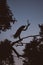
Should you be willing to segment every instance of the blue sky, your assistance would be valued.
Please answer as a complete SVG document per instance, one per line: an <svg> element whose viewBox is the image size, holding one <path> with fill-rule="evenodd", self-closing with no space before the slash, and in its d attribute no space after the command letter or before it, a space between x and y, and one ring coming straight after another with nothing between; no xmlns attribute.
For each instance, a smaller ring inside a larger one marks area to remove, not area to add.
<svg viewBox="0 0 43 65"><path fill-rule="evenodd" d="M13 37L11 37L21 25L23 25L27 24L27 19L29 19L29 21L31 24L27 31L26 32L22 32L21 36L25 36L34 34L38 34L39 33L39 29L38 24L39 24L43 23L43 0L7 0L9 6L12 11L13 14L15 18L16 18L18 22L13 25L11 30L4 32L3 31L1 35L0 33L0 40L7 38L13 41L14 40Z"/></svg>
<svg viewBox="0 0 43 65"><path fill-rule="evenodd" d="M43 19L43 0L9 0L8 2L15 16L20 23L23 22L21 23L26 22L23 20L29 19L31 23L35 24L42 23Z"/></svg>
<svg viewBox="0 0 43 65"><path fill-rule="evenodd" d="M38 24L42 24L43 22L43 0L7 0L7 2L10 8L11 9L14 16L17 20L17 21L18 22L13 25L12 26L11 30L7 30L6 32L2 32L0 35L0 40L3 40L7 38L8 39L12 41L14 41L15 40L12 35L15 34L16 30L22 25L28 24L27 23L27 19L29 19L30 24L31 22L30 26L27 31L21 33L21 37L24 37L30 35L38 34L39 33L39 29ZM27 42L31 39L25 39L25 42Z"/></svg>
<svg viewBox="0 0 43 65"><path fill-rule="evenodd" d="M11 9L14 16L17 20L18 22L13 25L12 24L12 29L5 32L2 32L0 35L0 40L7 39L5 38L12 40L10 41L14 41L13 37L12 36L21 25L23 25L27 24L27 19L29 19L29 21L31 24L27 31L26 32L22 32L21 37L23 37L29 35L38 34L39 33L39 29L38 24L42 24L43 22L43 0L7 0L8 2L8 4L10 8ZM29 39L25 40L27 43L28 40ZM19 48L20 48L20 47L19 46ZM22 49L22 48L21 47L21 49ZM20 51L21 51L21 50L20 49Z"/></svg>
<svg viewBox="0 0 43 65"><path fill-rule="evenodd" d="M38 25L38 24L43 23L43 0L9 0L9 4L15 16L18 21L17 25L18 24L17 26L19 26L23 24L26 24L27 19L29 19L30 24L31 22L30 29L32 31L34 32L30 34L37 34L38 32L38 28L39 30ZM28 30L29 35L30 33L28 28ZM11 6L11 4L12 4L12 5Z"/></svg>

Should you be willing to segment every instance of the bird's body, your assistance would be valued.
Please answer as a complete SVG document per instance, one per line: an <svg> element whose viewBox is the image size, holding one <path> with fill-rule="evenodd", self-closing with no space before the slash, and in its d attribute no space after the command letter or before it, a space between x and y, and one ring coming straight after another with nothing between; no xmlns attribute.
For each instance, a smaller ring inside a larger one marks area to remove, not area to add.
<svg viewBox="0 0 43 65"><path fill-rule="evenodd" d="M20 37L19 36L23 30L24 30L25 26L21 26L14 35L14 38Z"/></svg>
<svg viewBox="0 0 43 65"><path fill-rule="evenodd" d="M14 38L18 38L21 39L20 36L20 35L22 31L26 31L27 30L29 25L30 25L29 21L27 19L27 25L23 25L19 27L15 34L13 36Z"/></svg>
<svg viewBox="0 0 43 65"><path fill-rule="evenodd" d="M31 24L27 21L28 24L27 25L23 25L20 27L18 29L14 35L13 36L14 38L18 38L21 39L20 35L22 31L26 31L27 30L29 25ZM23 45L21 41L19 42Z"/></svg>

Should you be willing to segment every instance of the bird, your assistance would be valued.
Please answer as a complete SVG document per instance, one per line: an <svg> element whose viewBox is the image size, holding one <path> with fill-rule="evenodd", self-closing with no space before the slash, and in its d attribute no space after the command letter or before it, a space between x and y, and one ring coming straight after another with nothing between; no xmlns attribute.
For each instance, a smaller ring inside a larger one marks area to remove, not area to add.
<svg viewBox="0 0 43 65"><path fill-rule="evenodd" d="M26 31L28 28L28 26L30 26L29 20L27 20L27 25L23 25L18 28L16 32L13 36L14 38L18 38L21 39L20 35L22 31Z"/></svg>

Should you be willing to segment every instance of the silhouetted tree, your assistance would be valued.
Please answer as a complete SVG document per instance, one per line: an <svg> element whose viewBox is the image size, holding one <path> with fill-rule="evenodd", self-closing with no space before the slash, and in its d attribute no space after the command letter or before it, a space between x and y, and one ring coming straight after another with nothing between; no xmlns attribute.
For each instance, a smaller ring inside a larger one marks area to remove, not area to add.
<svg viewBox="0 0 43 65"><path fill-rule="evenodd" d="M25 49L24 49L24 55L22 57L24 57L26 59L24 60L24 64L23 65L43 65L43 24L42 25L39 25L40 28L40 33L39 34L41 35L40 38L38 40L35 35L32 41L31 40L29 44L26 44ZM28 25L27 25L26 26L24 25L20 27L15 34L15 35L13 35L16 38L19 37L19 40L18 41L16 41L11 44L11 41L8 40L6 39L3 41L0 42L0 65L14 65L14 58L13 58L13 55L12 52L14 51L17 54L18 57L20 56L13 47L13 46L15 43L19 43L19 42L22 43L21 41L23 40L23 38L21 39L20 35L22 31L26 31L27 29L30 24L28 23ZM13 18L13 15L10 9L9 9L9 6L7 5L7 0L0 0L0 33L1 33L1 31L5 31L9 29L11 29L11 23L13 23L14 24L15 21L17 20L15 18ZM28 37L24 37L24 39ZM28 36L29 37L29 36Z"/></svg>
<svg viewBox="0 0 43 65"><path fill-rule="evenodd" d="M17 57L19 57L19 54L16 52L15 47L14 49L11 43L12 42L6 39L5 40L0 42L0 65L6 65L6 64L10 65L14 65L14 62L13 51L17 54Z"/></svg>
<svg viewBox="0 0 43 65"><path fill-rule="evenodd" d="M38 34L43 35L43 24L40 25L39 23L40 31L40 33Z"/></svg>
<svg viewBox="0 0 43 65"><path fill-rule="evenodd" d="M13 23L17 20L14 18L13 19L13 15L10 9L9 10L9 6L7 4L7 0L0 0L0 33L2 31L6 31L6 30L11 28L11 23Z"/></svg>
<svg viewBox="0 0 43 65"><path fill-rule="evenodd" d="M41 41L43 41L43 24L39 25L40 30L39 34L41 35L40 38L41 36Z"/></svg>
<svg viewBox="0 0 43 65"><path fill-rule="evenodd" d="M13 47L13 46L17 41L17 43L21 41L23 39L13 42L11 45L11 42L9 40L5 39L4 41L0 41L0 65L14 65L14 59L12 53L13 50L17 55L18 58L20 56L17 52ZM0 0L0 34L1 32L1 31L5 31L9 29L11 29L11 23L13 23L13 25L16 20L17 19L13 18L13 15L10 9L9 8L8 3L7 5L7 0ZM25 30L28 28L29 24L27 25ZM25 27L25 26L24 25L24 27Z"/></svg>
<svg viewBox="0 0 43 65"><path fill-rule="evenodd" d="M11 45L11 41L10 41L6 39L6 40L0 42L0 65L8 65L6 64L10 65L14 65L14 61L12 51L13 51Z"/></svg>
<svg viewBox="0 0 43 65"><path fill-rule="evenodd" d="M40 37L42 38L37 39L35 36L32 41L31 40L29 44L26 44L24 51L24 55L22 56L26 59L23 61L25 63L22 65L43 65L43 25L39 25L40 29L40 33L38 34L42 35Z"/></svg>
<svg viewBox="0 0 43 65"><path fill-rule="evenodd" d="M3 31L7 31L5 30L11 29L11 23L13 23L13 25L16 20L13 16L13 15L7 3L7 0L0 0L0 34L2 30ZM0 42L0 65L8 65L6 64L10 65L14 65L14 58L13 60L12 50L17 54L18 54L15 49L11 46L11 42L10 41L6 39L7 40L1 41Z"/></svg>

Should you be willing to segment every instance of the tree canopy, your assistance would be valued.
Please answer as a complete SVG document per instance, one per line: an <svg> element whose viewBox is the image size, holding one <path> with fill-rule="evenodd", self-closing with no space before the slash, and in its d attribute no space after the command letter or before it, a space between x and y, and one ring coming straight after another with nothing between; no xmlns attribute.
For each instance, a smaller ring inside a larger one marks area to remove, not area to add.
<svg viewBox="0 0 43 65"><path fill-rule="evenodd" d="M17 20L14 18L13 19L13 15L7 3L7 0L0 0L0 33L2 31L6 31L6 30L11 28L11 23L13 23Z"/></svg>
<svg viewBox="0 0 43 65"><path fill-rule="evenodd" d="M32 41L29 42L31 43L26 44L24 51L24 55L22 56L26 59L23 61L25 63L22 65L43 65L43 25L41 25L43 24L39 25L40 29L39 35L40 33L41 35L37 40L37 37L34 37Z"/></svg>

